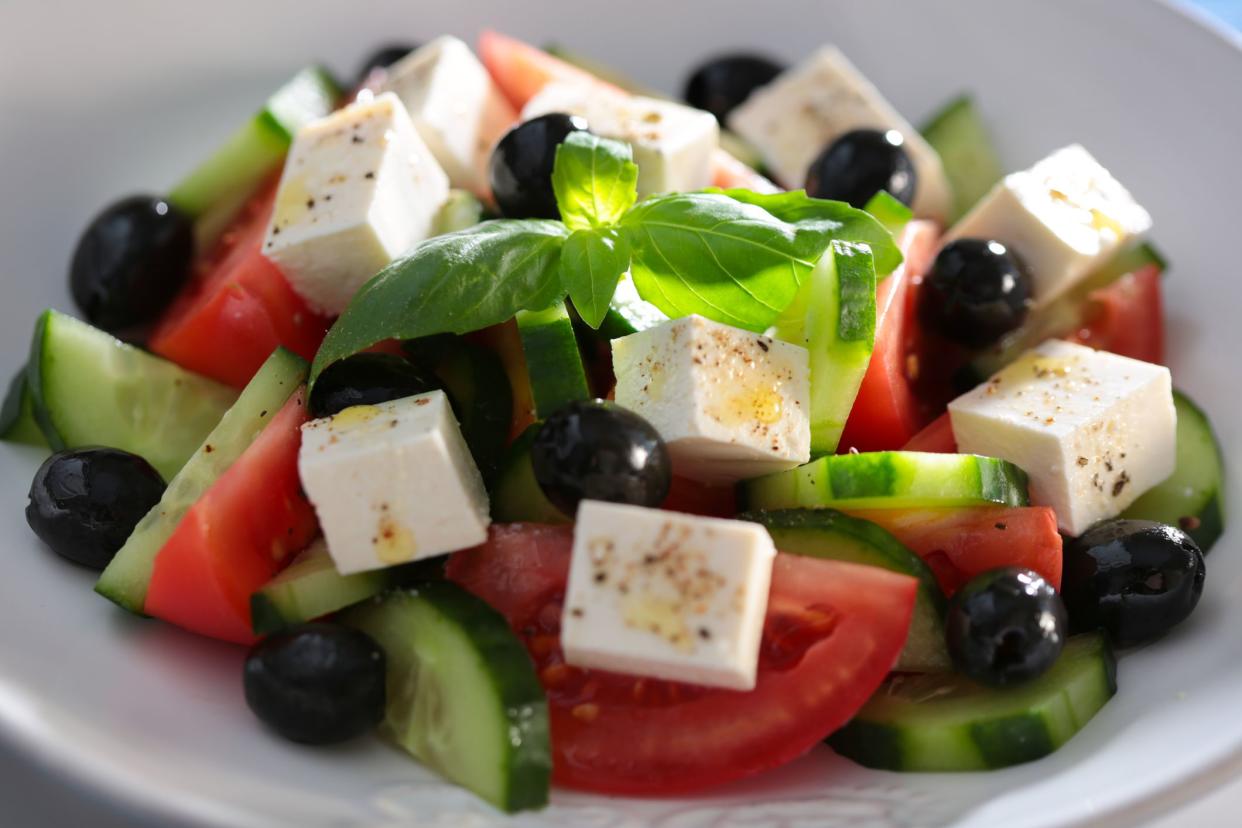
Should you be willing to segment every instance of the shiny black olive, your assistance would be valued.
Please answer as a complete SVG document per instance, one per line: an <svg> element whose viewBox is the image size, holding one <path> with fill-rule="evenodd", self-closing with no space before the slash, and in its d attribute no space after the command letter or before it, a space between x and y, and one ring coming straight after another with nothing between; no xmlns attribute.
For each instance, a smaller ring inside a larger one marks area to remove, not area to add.
<svg viewBox="0 0 1242 828"><path fill-rule="evenodd" d="M547 498L566 515L573 516L581 500L597 500L652 507L659 506L667 497L671 483L671 460L663 440L648 422L633 412L602 400L572 402L547 418L531 447L531 461L535 477Z"/></svg>
<svg viewBox="0 0 1242 828"><path fill-rule="evenodd" d="M108 206L91 221L78 241L70 266L70 285L72 296L88 322L112 333L122 333L153 320L164 310L188 278L193 252L193 224L190 218L159 196L131 196Z"/></svg>
<svg viewBox="0 0 1242 828"><path fill-rule="evenodd" d="M949 340L970 348L979 349L994 344L1007 333L1018 328L1026 319L1031 303L1031 278L1015 253L998 241L964 238L949 242L938 254L925 280L920 296L919 315L925 325Z"/></svg>
<svg viewBox="0 0 1242 828"><path fill-rule="evenodd" d="M1074 632L1104 628L1119 646L1131 646L1155 639L1191 615L1201 596L1205 578L1205 558L1197 544L1180 528L1149 521L1116 519L1098 524L1065 545L1062 591Z"/></svg>
<svg viewBox="0 0 1242 828"><path fill-rule="evenodd" d="M490 158L489 172L492 191L502 214L509 218L531 218L560 219L551 182L551 177L557 148L571 132L587 129L587 122L582 118L561 113L551 113L530 120L513 127L499 141Z"/></svg>
<svg viewBox="0 0 1242 828"><path fill-rule="evenodd" d="M391 354L361 353L334 363L324 370L315 383L309 399L310 413L316 417L330 416L346 408L357 405L373 405L438 389L440 385L434 377L401 358Z"/></svg>
<svg viewBox="0 0 1242 828"><path fill-rule="evenodd" d="M1060 598L1050 584L1034 571L1012 568L1003 568L983 573L967 583L952 598L946 618L946 643L955 666L965 675L983 684L1000 687L1019 683L1039 676L1055 662L1063 647L1067 628L1066 610Z"/></svg>
<svg viewBox="0 0 1242 828"><path fill-rule="evenodd" d="M384 717L386 655L371 637L360 631L329 623L309 623L266 637L251 649L244 664L244 693L248 706L259 719L285 738L307 744L327 744L345 741L373 729Z"/></svg>
<svg viewBox="0 0 1242 828"><path fill-rule="evenodd" d="M713 113L721 123L725 123L728 114L739 105L756 89L770 82L784 70L784 66L765 57L751 54L729 54L710 59L699 65L688 79L684 92L684 98L690 105Z"/></svg>
<svg viewBox="0 0 1242 828"><path fill-rule="evenodd" d="M31 485L26 513L27 522L38 537L60 556L88 567L103 570L126 541L140 519L158 503L165 489L165 483L157 471L143 458L125 451L109 448L80 448L53 453L39 468Z"/></svg>
<svg viewBox="0 0 1242 828"><path fill-rule="evenodd" d="M391 43L378 48L368 56L362 64L357 75L356 84L360 85L364 83L372 71L376 69L385 69L399 61L411 52L419 48L419 44L413 43Z"/></svg>
<svg viewBox="0 0 1242 828"><path fill-rule="evenodd" d="M913 203L917 184L916 170L905 149L903 136L895 130L882 131L867 129L859 129L844 134L828 145L812 163L808 171L805 186L807 193L813 197L847 202L857 208L863 208L879 191L884 190L907 206Z"/></svg>

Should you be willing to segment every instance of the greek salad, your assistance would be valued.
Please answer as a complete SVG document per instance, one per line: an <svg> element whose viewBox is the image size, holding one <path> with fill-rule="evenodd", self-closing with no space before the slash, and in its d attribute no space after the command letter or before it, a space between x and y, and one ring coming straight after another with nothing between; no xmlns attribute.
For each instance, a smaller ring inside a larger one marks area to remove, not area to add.
<svg viewBox="0 0 1242 828"><path fill-rule="evenodd" d="M822 744L865 766L900 771L980 771L1036 760L1065 744L1117 691L1115 650L1152 641L1191 615L1204 586L1205 555L1223 533L1223 461L1206 414L1174 385L1164 361L1163 257L1147 239L1151 217L1093 153L1074 143L1006 175L973 99L959 96L917 130L831 45L790 64L753 54L718 55L695 68L680 99L644 89L574 53L484 32L475 50L454 36L380 50L348 85L316 66L297 73L218 149L164 195L126 197L99 212L76 243L68 278L79 316L45 310L0 413L2 437L49 452L31 483L27 522L54 553L100 572L95 591L123 609L250 649L243 675L246 703L273 734L306 744L331 744L377 730L424 765L506 812L545 806L551 785L638 797L699 791L778 767Z"/></svg>

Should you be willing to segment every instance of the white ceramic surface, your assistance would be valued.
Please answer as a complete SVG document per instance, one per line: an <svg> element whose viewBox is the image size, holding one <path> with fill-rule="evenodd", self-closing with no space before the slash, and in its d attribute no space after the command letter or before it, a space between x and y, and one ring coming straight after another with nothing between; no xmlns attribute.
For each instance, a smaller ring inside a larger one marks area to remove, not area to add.
<svg viewBox="0 0 1242 828"><path fill-rule="evenodd" d="M1242 463L1238 355L1242 287L1232 249L1242 177L1237 137L1242 131L1242 49L1164 5L1133 0L781 2L743 3L654 0L501 3L455 2L313 3L298 0L98 3L6 0L0 7L0 369L18 365L36 311L49 304L68 310L64 268L77 232L98 206L123 193L164 188L246 116L265 92L296 67L316 57L347 73L373 44L391 38L426 38L447 30L469 38L485 24L539 41L559 39L658 86L674 89L688 66L710 51L751 46L794 60L823 41L835 41L916 122L961 88L975 89L1010 166L1025 165L1054 147L1079 139L1110 166L1154 214L1157 240L1175 265L1167 283L1175 377L1212 413L1234 468ZM1242 719L1235 715L1242 677L1242 566L1234 530L1210 557L1207 589L1196 616L1165 641L1124 658L1120 694L1083 733L1048 761L987 775L903 776L863 771L823 751L772 775L698 799L643 803L555 792L553 808L509 822L375 741L316 752L281 743L255 726L241 699L238 651L125 615L90 592L91 577L38 548L20 516L36 453L4 444L0 449L0 735L74 784L104 789L117 805L167 819L216 825L627 826L654 823L671 828L786 825L1052 827L1095 819L1122 825L1225 776L1242 750ZM1233 514L1239 514L1237 487L1228 495Z"/></svg>

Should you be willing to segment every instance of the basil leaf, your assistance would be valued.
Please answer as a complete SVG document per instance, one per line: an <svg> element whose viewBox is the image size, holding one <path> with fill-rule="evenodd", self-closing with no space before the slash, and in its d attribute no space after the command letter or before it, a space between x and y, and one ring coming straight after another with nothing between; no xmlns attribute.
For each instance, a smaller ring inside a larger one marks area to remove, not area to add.
<svg viewBox="0 0 1242 828"><path fill-rule="evenodd" d="M700 192L659 196L641 202L624 216L620 225L632 251L631 272L640 295L673 319L696 313L720 322L755 331L764 331L792 301L802 280L828 245L821 233L804 230L783 221L763 209L723 193Z"/></svg>
<svg viewBox="0 0 1242 828"><path fill-rule="evenodd" d="M431 238L415 247L408 255L388 265L362 287L328 333L312 364L311 383L327 366L388 338L413 339L441 333L465 333L507 321L522 309L541 310L565 296L558 274L559 257L568 231L561 222L542 220L494 220L454 233Z"/></svg>
<svg viewBox="0 0 1242 828"><path fill-rule="evenodd" d="M561 281L580 316L590 327L598 329L606 314L620 278L630 267L630 254L625 238L615 229L576 230L565 243L560 260Z"/></svg>
<svg viewBox="0 0 1242 828"><path fill-rule="evenodd" d="M614 224L636 202L638 169L632 158L632 150L628 144L603 138L585 131L574 131L557 148L552 176L553 189L562 220L572 231Z"/></svg>
<svg viewBox="0 0 1242 828"><path fill-rule="evenodd" d="M797 227L807 242L820 250L815 259L826 250L830 241L837 240L866 244L871 247L877 274L884 275L893 271L902 261L902 255L889 231L871 215L846 203L809 197L803 189L773 194L761 194L749 190L709 188L708 192L719 193L739 201L758 206L780 219Z"/></svg>

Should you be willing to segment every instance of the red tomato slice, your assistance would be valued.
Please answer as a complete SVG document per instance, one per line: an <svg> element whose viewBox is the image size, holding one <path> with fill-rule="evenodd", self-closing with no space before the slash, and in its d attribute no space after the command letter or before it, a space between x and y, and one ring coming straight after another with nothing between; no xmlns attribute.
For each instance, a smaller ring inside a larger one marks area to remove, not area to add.
<svg viewBox="0 0 1242 828"><path fill-rule="evenodd" d="M248 202L213 249L196 261L190 282L155 327L149 342L150 350L189 369L241 389L275 349L282 345L309 360L313 358L331 321L314 313L290 286L282 274L260 251L274 202L276 186L275 179Z"/></svg>
<svg viewBox="0 0 1242 828"><path fill-rule="evenodd" d="M673 476L669 494L661 507L666 510L711 517L732 518L737 514L736 491L733 486L711 486L679 476Z"/></svg>
<svg viewBox="0 0 1242 828"><path fill-rule="evenodd" d="M957 445L952 429L950 415L946 412L933 421L910 439L901 449L908 451L913 451L939 453L957 453Z"/></svg>
<svg viewBox="0 0 1242 828"><path fill-rule="evenodd" d="M548 695L554 760L553 779L560 785L609 793L659 795L697 790L761 772L800 757L850 718L878 687L905 643L915 595L915 580L876 568L781 554L775 561L756 689L738 692L576 668L564 664L559 642L561 606L569 563L573 529L515 524L495 527L487 545L451 556L446 574L505 614L530 651Z"/></svg>
<svg viewBox="0 0 1242 828"><path fill-rule="evenodd" d="M1165 339L1163 305L1160 267L1152 264L1124 276L1108 286L1090 293L1086 324L1069 339L1099 349L1149 362L1163 364L1165 355Z"/></svg>
<svg viewBox="0 0 1242 828"><path fill-rule="evenodd" d="M297 467L301 424L307 420L303 395L300 390L277 414L239 458L221 475L189 510L157 556L144 607L146 613L207 636L247 645L255 640L251 629L250 596L278 572L289 556L310 542L318 530L313 508L301 490Z"/></svg>
<svg viewBox="0 0 1242 828"><path fill-rule="evenodd" d="M480 58L505 96L518 111L547 84L556 81L596 84L616 92L624 92L614 85L607 83L590 73L529 44L491 30L484 30L479 37L477 46Z"/></svg>
<svg viewBox="0 0 1242 828"><path fill-rule="evenodd" d="M841 450L857 448L860 452L901 448L919 429L924 418L915 394L911 376L919 370L919 353L915 352L911 361L911 329L915 322L914 306L916 286L913 281L928 269L938 249L940 233L937 224L927 221L915 221L907 224L898 241L906 261L878 285L876 339L872 356L839 444Z"/></svg>
<svg viewBox="0 0 1242 828"><path fill-rule="evenodd" d="M1035 570L1059 590L1062 572L1062 539L1057 530L1056 516L1052 509L1044 507L975 507L969 508L914 510L848 510L852 514L879 524L927 562L946 593L950 595L976 575L998 567L1014 566Z"/></svg>

